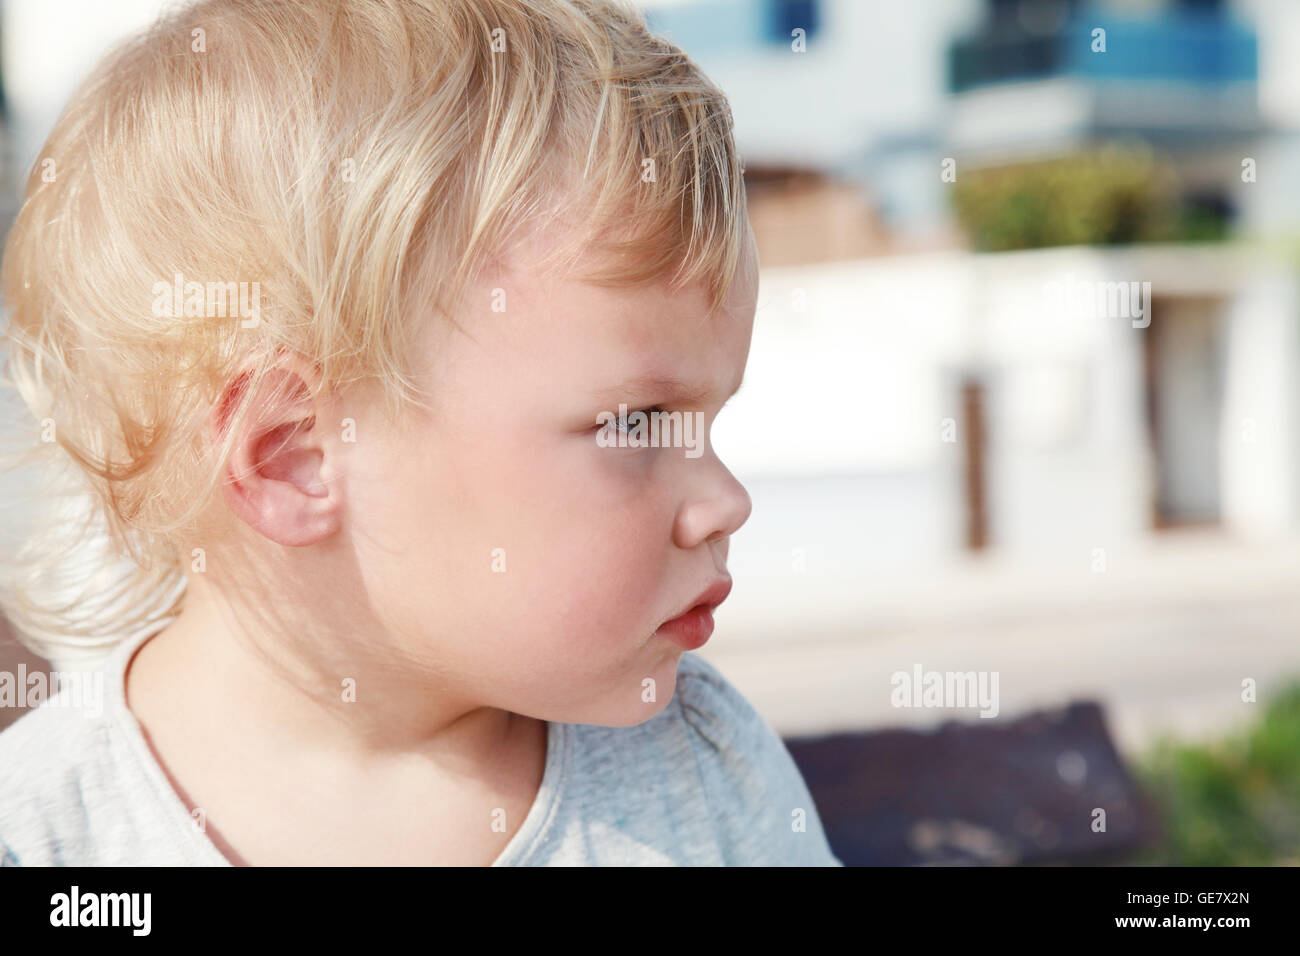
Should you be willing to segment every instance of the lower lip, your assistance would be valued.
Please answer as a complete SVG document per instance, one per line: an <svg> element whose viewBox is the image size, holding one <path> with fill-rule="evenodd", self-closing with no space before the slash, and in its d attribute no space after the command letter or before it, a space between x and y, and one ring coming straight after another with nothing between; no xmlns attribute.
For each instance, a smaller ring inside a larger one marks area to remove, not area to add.
<svg viewBox="0 0 1300 956"><path fill-rule="evenodd" d="M657 633L663 636L673 643L685 650L694 650L704 645L712 634L714 627L714 622L711 609L706 606L701 605L661 625Z"/></svg>

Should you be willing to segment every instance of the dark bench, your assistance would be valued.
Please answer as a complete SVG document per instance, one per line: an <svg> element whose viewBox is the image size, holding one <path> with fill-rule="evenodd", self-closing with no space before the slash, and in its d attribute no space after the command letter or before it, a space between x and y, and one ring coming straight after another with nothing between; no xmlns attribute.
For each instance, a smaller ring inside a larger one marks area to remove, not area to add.
<svg viewBox="0 0 1300 956"><path fill-rule="evenodd" d="M932 732L895 729L786 739L786 743L813 796L833 850L845 865L968 865L1118 863L1159 840L1159 822L1153 804L1140 792L1112 743L1098 703L1076 701L1058 710L1032 712L1013 721L973 719L967 722L948 722ZM1105 832L1094 831L1094 808L1105 810Z"/></svg>

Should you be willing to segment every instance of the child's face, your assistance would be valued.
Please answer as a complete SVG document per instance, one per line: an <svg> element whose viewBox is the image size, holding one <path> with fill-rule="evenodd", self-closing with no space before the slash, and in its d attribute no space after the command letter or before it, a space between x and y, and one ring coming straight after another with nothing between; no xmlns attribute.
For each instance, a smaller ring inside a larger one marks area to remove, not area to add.
<svg viewBox="0 0 1300 956"><path fill-rule="evenodd" d="M469 292L478 311L458 318L465 332L439 325L429 334L430 392L436 410L402 432L386 435L379 454L370 454L362 422L348 479L349 519L368 598L403 654L436 674L444 691L540 719L622 726L642 722L662 710L672 697L681 647L656 630L694 604L704 589L725 575L729 537L750 514L750 497L713 452L708 431L719 409L741 382L749 351L757 291L757 255L751 233L736 281L722 310L707 320L704 287L673 293L663 284L637 289L605 289L575 281L533 278L521 260L508 261ZM617 413L625 408L702 412L706 430L689 456L685 447L602 447L597 440L599 413ZM628 382L666 377L680 379L685 390Z"/></svg>

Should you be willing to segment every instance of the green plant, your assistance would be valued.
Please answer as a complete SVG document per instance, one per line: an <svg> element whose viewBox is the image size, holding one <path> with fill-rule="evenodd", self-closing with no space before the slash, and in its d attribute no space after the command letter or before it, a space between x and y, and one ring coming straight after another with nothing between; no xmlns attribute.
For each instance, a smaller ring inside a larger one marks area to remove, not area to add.
<svg viewBox="0 0 1300 956"><path fill-rule="evenodd" d="M1135 766L1135 774L1159 806L1165 834L1163 845L1144 855L1141 861L1172 865L1295 865L1300 863L1300 681L1269 701L1259 720L1245 731L1211 744L1187 744L1168 738L1161 739Z"/></svg>
<svg viewBox="0 0 1300 956"><path fill-rule="evenodd" d="M992 251L1079 244L1117 244L1190 238L1211 238L1217 234L1209 225L1186 213L1178 196L1178 179L1170 167L1159 162L1151 149L1143 144L1110 144L1060 158L962 172L956 179L953 200L957 217L975 250Z"/></svg>

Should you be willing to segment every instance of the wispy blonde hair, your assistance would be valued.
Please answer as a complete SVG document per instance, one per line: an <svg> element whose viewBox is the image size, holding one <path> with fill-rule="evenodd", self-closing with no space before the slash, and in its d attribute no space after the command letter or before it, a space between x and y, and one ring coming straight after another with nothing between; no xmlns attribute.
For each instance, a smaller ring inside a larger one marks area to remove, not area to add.
<svg viewBox="0 0 1300 956"><path fill-rule="evenodd" d="M99 650L179 613L199 518L220 483L232 442L211 448L207 421L221 390L243 373L248 378L229 435L252 413L250 398L283 349L314 362L323 389L374 382L391 417L422 401L412 367L416 304L455 321L461 297L483 265L529 227L563 211L583 213L573 243L547 251L546 264L604 284L707 280L715 310L726 296L744 242L744 187L726 98L681 50L650 33L637 9L615 0L209 0L170 13L107 55L63 112L34 166L2 261L7 376L31 414L22 463L40 459L42 501L72 500L38 522L0 596L0 604L29 648L50 658L71 647ZM179 273L188 281L259 284L261 314L252 328L240 316L158 315L153 289ZM58 599L48 594L50 577L65 580Z"/></svg>

